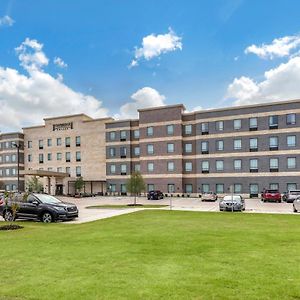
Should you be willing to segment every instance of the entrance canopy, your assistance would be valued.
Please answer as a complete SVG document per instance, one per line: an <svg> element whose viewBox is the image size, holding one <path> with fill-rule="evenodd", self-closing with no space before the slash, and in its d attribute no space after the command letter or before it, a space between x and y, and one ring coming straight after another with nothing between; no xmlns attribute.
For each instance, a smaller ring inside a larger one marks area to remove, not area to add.
<svg viewBox="0 0 300 300"><path fill-rule="evenodd" d="M42 170L21 170L20 173L22 175L38 176L41 177L54 177L61 178L70 177L69 173L58 172Z"/></svg>

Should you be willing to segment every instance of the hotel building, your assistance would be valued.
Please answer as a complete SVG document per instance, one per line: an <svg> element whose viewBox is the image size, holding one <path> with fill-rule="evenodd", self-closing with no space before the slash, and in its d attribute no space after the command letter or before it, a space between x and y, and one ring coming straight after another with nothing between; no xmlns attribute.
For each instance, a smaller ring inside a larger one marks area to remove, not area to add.
<svg viewBox="0 0 300 300"><path fill-rule="evenodd" d="M278 189L282 192L291 189L300 188L300 100L293 100L235 107L198 111L190 113L185 113L183 104L139 110L139 119L133 120L113 121L106 123L106 178L109 191L113 193L126 193L126 181L133 171L140 171L146 182L147 190L159 190L173 195L180 194L197 195L204 192L213 191L219 194L229 193L231 186L235 192L252 196L256 196L265 188Z"/></svg>
<svg viewBox="0 0 300 300"><path fill-rule="evenodd" d="M15 191L18 189L18 158L19 160L19 169L20 171L24 170L24 135L21 133L9 133L1 134L0 132L0 190ZM20 190L24 190L24 176L20 175L19 182L19 186ZM18 146L19 148L19 158L18 155Z"/></svg>
<svg viewBox="0 0 300 300"><path fill-rule="evenodd" d="M103 194L106 190L106 176L105 169L106 165L105 156L105 123L112 120L111 118L93 119L84 114L79 114L75 115L71 115L44 119L45 125L23 128L24 136L25 160L25 177L35 175L44 178L44 191L50 194L75 194L75 182L77 177L82 177L85 183L82 192L97 194Z"/></svg>

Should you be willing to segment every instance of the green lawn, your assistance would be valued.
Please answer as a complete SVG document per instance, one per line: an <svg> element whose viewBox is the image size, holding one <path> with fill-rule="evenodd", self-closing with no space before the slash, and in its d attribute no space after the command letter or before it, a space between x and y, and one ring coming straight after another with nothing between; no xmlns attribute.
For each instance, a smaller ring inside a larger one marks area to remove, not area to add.
<svg viewBox="0 0 300 300"><path fill-rule="evenodd" d="M150 205L146 204L140 205L128 205L124 204L126 205L101 205L89 206L85 208L92 209L114 209L137 208L161 208L169 206L167 205Z"/></svg>
<svg viewBox="0 0 300 300"><path fill-rule="evenodd" d="M146 210L131 214L79 225L63 224L47 224L24 222L25 228L14 232L0 232L1 257L0 278L0 300L25 299L34 299L38 300L83 299L202 299L300 299L300 218L296 215L246 214L238 213L208 213Z"/></svg>

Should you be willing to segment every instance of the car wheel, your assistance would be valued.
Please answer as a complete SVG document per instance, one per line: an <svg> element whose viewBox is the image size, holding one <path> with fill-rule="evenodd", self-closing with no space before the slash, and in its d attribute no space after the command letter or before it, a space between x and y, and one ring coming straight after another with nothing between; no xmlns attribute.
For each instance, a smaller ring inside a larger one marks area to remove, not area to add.
<svg viewBox="0 0 300 300"><path fill-rule="evenodd" d="M49 223L53 222L53 218L52 214L48 212L44 212L42 215L41 219L43 223Z"/></svg>
<svg viewBox="0 0 300 300"><path fill-rule="evenodd" d="M293 210L296 214L298 212L294 205L293 206Z"/></svg>
<svg viewBox="0 0 300 300"><path fill-rule="evenodd" d="M5 221L10 222L14 221L14 217L12 211L8 210L6 210L4 216Z"/></svg>

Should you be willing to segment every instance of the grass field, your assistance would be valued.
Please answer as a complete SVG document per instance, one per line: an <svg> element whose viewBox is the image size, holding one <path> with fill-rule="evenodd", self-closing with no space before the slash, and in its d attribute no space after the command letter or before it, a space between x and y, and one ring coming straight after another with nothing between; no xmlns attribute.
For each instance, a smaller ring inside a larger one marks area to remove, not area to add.
<svg viewBox="0 0 300 300"><path fill-rule="evenodd" d="M25 229L9 232L0 232L1 257L0 278L0 300L25 299L56 299L178 299L300 299L300 216L287 215L224 213L208 213L148 210L89 223L75 225L67 224L47 224L24 222Z"/></svg>

